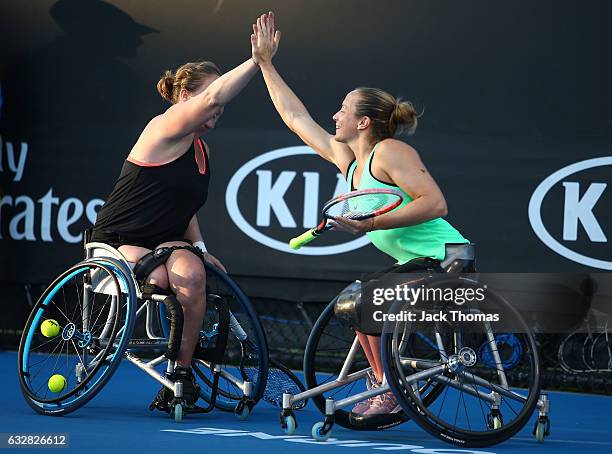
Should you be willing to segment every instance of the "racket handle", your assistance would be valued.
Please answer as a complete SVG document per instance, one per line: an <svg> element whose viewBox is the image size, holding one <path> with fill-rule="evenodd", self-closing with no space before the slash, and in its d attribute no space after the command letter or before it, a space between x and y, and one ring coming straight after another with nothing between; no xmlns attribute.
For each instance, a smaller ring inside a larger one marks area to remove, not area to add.
<svg viewBox="0 0 612 454"><path fill-rule="evenodd" d="M295 250L300 248L313 240L318 236L315 232L315 229L311 229L296 237L291 239L289 243L290 247Z"/></svg>

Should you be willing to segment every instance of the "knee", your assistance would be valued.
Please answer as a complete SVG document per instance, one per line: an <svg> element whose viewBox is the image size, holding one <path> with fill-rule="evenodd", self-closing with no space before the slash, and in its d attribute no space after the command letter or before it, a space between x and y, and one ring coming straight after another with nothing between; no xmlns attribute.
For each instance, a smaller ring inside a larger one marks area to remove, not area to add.
<svg viewBox="0 0 612 454"><path fill-rule="evenodd" d="M206 282L206 277L204 269L197 268L193 268L182 273L180 277L172 276L170 278L170 284L174 293L178 296L181 296L193 302L197 302L204 297Z"/></svg>
<svg viewBox="0 0 612 454"><path fill-rule="evenodd" d="M167 271L165 266L161 265L152 271L146 281L149 284L153 284L163 289L169 289L169 279Z"/></svg>

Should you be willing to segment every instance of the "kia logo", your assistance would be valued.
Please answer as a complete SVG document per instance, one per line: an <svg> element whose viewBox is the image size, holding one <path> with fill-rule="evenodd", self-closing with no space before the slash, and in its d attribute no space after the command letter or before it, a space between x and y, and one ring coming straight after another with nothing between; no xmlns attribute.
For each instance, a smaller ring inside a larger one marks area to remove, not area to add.
<svg viewBox="0 0 612 454"><path fill-rule="evenodd" d="M542 222L541 211L543 201L549 191L557 184L562 182L565 195L564 201L563 236L563 241L576 241L579 221L584 229L591 243L607 243L608 239L593 211L599 200L606 189L607 184L602 182L593 182L585 189L580 190L580 183L564 180L569 176L584 170L602 166L612 166L612 155L583 161L565 167L557 171L541 182L532 195L528 208L529 220L536 235L550 248L557 253L575 262L596 268L612 270L612 261L608 261L589 257L574 251L562 244L550 234Z"/></svg>
<svg viewBox="0 0 612 454"><path fill-rule="evenodd" d="M295 146L275 150L262 154L244 164L230 179L226 192L226 206L231 219L242 232L254 240L273 249L288 253L313 256L345 253L362 247L370 243L366 235L340 244L318 246L307 246L295 251L288 246L289 239L304 230L315 226L319 219L322 203L336 195L347 191L346 183L340 174L337 175L336 189L331 193L319 193L319 172L304 171L299 177L295 170L286 169L277 174L262 168L266 163L298 155L313 155L317 154L308 146ZM244 217L238 204L238 195L241 185L254 172L257 179L257 200L255 225L251 225ZM281 228L286 230L287 240L282 241L269 237L257 229L270 226L273 213ZM303 205L288 207L284 196L293 189L299 189L304 191Z"/></svg>

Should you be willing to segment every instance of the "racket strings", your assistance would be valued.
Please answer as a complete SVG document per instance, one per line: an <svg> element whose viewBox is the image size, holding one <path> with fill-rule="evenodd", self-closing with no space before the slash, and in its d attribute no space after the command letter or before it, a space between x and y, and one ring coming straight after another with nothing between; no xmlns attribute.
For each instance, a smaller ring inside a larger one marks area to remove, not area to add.
<svg viewBox="0 0 612 454"><path fill-rule="evenodd" d="M280 369L270 366L268 370L268 375L267 382L263 397L263 400L276 406L282 407L282 397L284 392L287 392L293 395L299 394L302 390L287 374ZM259 374L259 370L252 367L245 367L244 372L251 381L257 381ZM302 408L306 405L304 401L293 403L292 409L298 409Z"/></svg>
<svg viewBox="0 0 612 454"><path fill-rule="evenodd" d="M394 193L376 193L372 194L364 194L348 198L337 202L328 207L325 213L328 218L337 218L354 219L359 220L370 216L380 210L397 203L399 196Z"/></svg>

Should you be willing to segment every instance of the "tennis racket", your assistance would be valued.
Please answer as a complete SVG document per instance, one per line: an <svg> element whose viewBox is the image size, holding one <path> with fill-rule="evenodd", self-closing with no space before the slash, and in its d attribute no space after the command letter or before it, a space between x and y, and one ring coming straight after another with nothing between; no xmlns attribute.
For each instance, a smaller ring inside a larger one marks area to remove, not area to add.
<svg viewBox="0 0 612 454"><path fill-rule="evenodd" d="M289 244L292 249L298 249L310 242L326 231L331 229L333 226L329 221L334 219L341 218L360 221L384 214L392 210L400 205L404 199L401 191L392 189L367 189L354 191L340 195L326 202L322 210L322 214L323 220L314 228L290 240Z"/></svg>
<svg viewBox="0 0 612 454"><path fill-rule="evenodd" d="M282 407L282 396L285 391L294 395L305 391L305 387L296 375L291 372L286 366L270 357L268 357L268 361L269 365L266 386L262 399L267 402L278 407ZM248 379L254 382L258 380L259 369L252 366L259 354L259 349L253 344L236 319L234 315L230 313L230 328L232 332L240 342L241 346L241 356L239 368L243 379ZM307 401L300 401L295 403L292 408L296 410L306 406Z"/></svg>
<svg viewBox="0 0 612 454"><path fill-rule="evenodd" d="M282 408L282 397L285 392L295 395L305 391L305 387L297 376L283 364L269 357L268 374L265 391L261 399L273 405ZM254 382L258 379L259 370L254 367L250 367L248 363L258 354L258 349L248 339L241 341L242 351L242 355L240 365L240 369L243 379L248 379ZM296 402L292 405L292 409L297 410L306 406L307 400Z"/></svg>

